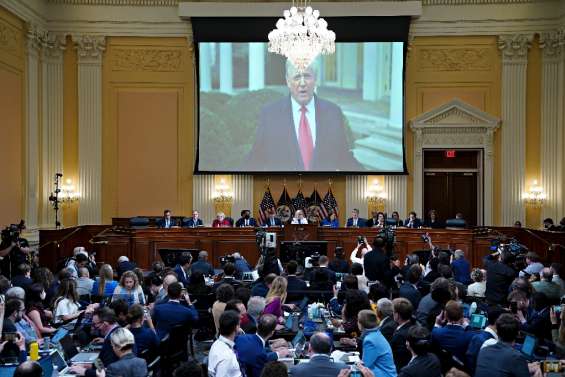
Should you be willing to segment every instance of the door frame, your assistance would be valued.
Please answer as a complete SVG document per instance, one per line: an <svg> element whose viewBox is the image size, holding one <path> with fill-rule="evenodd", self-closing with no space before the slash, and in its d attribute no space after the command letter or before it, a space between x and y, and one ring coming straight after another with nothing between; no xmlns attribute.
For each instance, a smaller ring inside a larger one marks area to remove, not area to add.
<svg viewBox="0 0 565 377"><path fill-rule="evenodd" d="M501 120L456 98L449 102L419 116L410 121L410 128L414 134L413 181L413 196L414 210L421 214L423 209L423 176L424 172L423 159L423 149L476 149L482 151L482 190L479 190L480 195L478 215L478 225L493 225L494 175L494 164L493 155L494 133L500 126Z"/></svg>
<svg viewBox="0 0 565 377"><path fill-rule="evenodd" d="M424 197L424 184L423 180L426 173L442 172L447 173L451 172L456 173L477 173L477 217L476 221L477 225L486 225L484 219L484 192L485 188L484 183L484 157L483 159L484 150L477 148L455 148L454 151L474 151L478 152L477 157L477 168L448 168L444 169L440 168L433 168L425 169L423 165L424 158L422 156L422 167L423 171L422 180L422 209L423 211ZM444 150L439 148L422 148L422 154L427 151ZM422 210L422 217L425 215Z"/></svg>

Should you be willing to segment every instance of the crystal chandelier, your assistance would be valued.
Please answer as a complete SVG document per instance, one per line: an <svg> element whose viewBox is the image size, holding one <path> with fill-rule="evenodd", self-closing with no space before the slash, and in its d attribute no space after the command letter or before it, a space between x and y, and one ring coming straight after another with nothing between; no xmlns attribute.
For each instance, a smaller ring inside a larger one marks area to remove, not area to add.
<svg viewBox="0 0 565 377"><path fill-rule="evenodd" d="M290 9L283 12L284 19L280 18L276 24L276 28L268 34L269 43L267 51L272 52L285 56L294 66L299 73L303 73L319 54L327 55L335 52L335 33L327 29L327 23L320 15L318 10L313 10L308 4L310 0L303 0L296 4L293 0L293 5Z"/></svg>
<svg viewBox="0 0 565 377"><path fill-rule="evenodd" d="M538 181L534 180L532 185L529 190L529 191L523 194L523 198L526 205L536 208L540 208L543 207L546 201L546 195L544 192L542 187L538 185Z"/></svg>

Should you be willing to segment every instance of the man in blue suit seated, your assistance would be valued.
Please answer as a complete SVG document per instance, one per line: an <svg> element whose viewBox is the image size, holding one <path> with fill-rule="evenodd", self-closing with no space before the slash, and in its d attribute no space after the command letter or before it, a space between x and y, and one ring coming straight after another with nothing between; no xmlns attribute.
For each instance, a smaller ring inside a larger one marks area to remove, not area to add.
<svg viewBox="0 0 565 377"><path fill-rule="evenodd" d="M269 212L268 217L263 225L263 226L272 227L280 227L282 224L281 220L276 215L276 213L272 208Z"/></svg>
<svg viewBox="0 0 565 377"><path fill-rule="evenodd" d="M242 210L240 214L241 214L241 216L236 222L235 227L257 227L257 223L255 219L251 216L250 210Z"/></svg>
<svg viewBox="0 0 565 377"><path fill-rule="evenodd" d="M350 228L351 227L356 227L360 228L362 227L366 227L366 219L362 218L359 217L359 210L356 208L352 210L351 214L351 218L348 218L346 225L346 227Z"/></svg>
<svg viewBox="0 0 565 377"><path fill-rule="evenodd" d="M410 228L419 228L423 225L421 219L417 218L417 216L416 212L412 211L411 211L408 218L404 222L404 226Z"/></svg>
<svg viewBox="0 0 565 377"><path fill-rule="evenodd" d="M515 341L518 335L520 326L519 322L516 320L512 314L507 313L501 315L496 322L496 329L499 340L496 344L484 347L480 351L478 356L475 377L501 377L505 376L526 377L530 377L529 366L527 360L523 354L514 348Z"/></svg>
<svg viewBox="0 0 565 377"><path fill-rule="evenodd" d="M203 221L199 217L199 212L195 209L192 214L192 218L184 219L183 224L184 227L194 228L195 227L203 226Z"/></svg>
<svg viewBox="0 0 565 377"><path fill-rule="evenodd" d="M257 334L241 335L237 336L235 340L235 349L237 352L240 364L245 368L248 377L260 377L262 370L267 362L276 360L280 357L284 357L288 355L288 348L279 348L275 351L268 349L267 340L273 336L277 323L277 318L273 315L269 314L265 314L258 319L257 330Z"/></svg>
<svg viewBox="0 0 565 377"><path fill-rule="evenodd" d="M301 301L304 297L304 292L308 290L308 287L305 281L301 279L296 276L298 265L296 261L292 260L288 262L286 267L287 273L287 297L286 302L291 303L296 303Z"/></svg>
<svg viewBox="0 0 565 377"><path fill-rule="evenodd" d="M172 218L172 214L170 210L166 209L164 212L164 214L163 218L162 218L157 221L157 226L160 228L164 228L168 229L174 227L178 226L177 225L176 221Z"/></svg>
<svg viewBox="0 0 565 377"><path fill-rule="evenodd" d="M472 331L467 331L463 324L464 319L463 312L463 308L461 304L453 300L448 301L443 312L436 320L436 326L443 326L441 327L435 327L432 331L432 343L436 346L449 352L463 363L465 360L465 354L471 340L476 333Z"/></svg>
<svg viewBox="0 0 565 377"><path fill-rule="evenodd" d="M180 262L175 266L174 271L177 275L178 279L183 285L186 289L189 283L189 273L191 265L192 258L191 254L187 253L188 254L181 254L178 260Z"/></svg>
<svg viewBox="0 0 565 377"><path fill-rule="evenodd" d="M202 274L206 276L211 276L215 274L214 269L212 265L208 262L208 255L207 251L203 250L201 250L198 255L198 261L194 262L191 267L191 273L193 273L197 271L201 272Z"/></svg>
<svg viewBox="0 0 565 377"><path fill-rule="evenodd" d="M156 327L156 331L159 339L163 339L170 331L171 328L177 325L184 325L198 322L198 313L190 301L189 295L186 293L183 294L181 283L175 282L168 286L168 302L155 306L153 316ZM181 297L186 303L186 305L181 304Z"/></svg>
<svg viewBox="0 0 565 377"><path fill-rule="evenodd" d="M238 279L242 279L245 272L249 272L253 271L251 266L242 255L238 252L234 252L232 255L233 259L234 258L235 276Z"/></svg>
<svg viewBox="0 0 565 377"><path fill-rule="evenodd" d="M363 344L362 342L363 355L362 360L364 365L372 371L375 376L384 377L396 377L397 373L393 358L391 347L380 331L376 313L371 310L366 309L358 312L358 325L362 333Z"/></svg>
<svg viewBox="0 0 565 377"><path fill-rule="evenodd" d="M331 338L325 333L317 332L312 335L310 339L309 346L310 361L306 363L303 363L293 366L290 370L292 377L334 377L338 376L341 370L348 368L345 363L335 362L330 359L330 355L332 344Z"/></svg>

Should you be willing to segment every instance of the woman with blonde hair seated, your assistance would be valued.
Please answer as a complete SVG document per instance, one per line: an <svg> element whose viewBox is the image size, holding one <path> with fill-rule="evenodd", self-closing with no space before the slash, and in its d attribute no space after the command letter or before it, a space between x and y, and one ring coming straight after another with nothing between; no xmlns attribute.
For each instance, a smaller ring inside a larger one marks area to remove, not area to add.
<svg viewBox="0 0 565 377"><path fill-rule="evenodd" d="M99 276L94 283L92 289L92 295L102 297L107 297L112 296L115 289L119 282L113 280L113 270L110 264L103 264L100 268L99 272Z"/></svg>
<svg viewBox="0 0 565 377"><path fill-rule="evenodd" d="M123 273L118 286L114 290L112 301L119 299L123 299L128 303L128 307L134 304L145 304L145 296L142 288L139 283L138 276L132 271L127 271Z"/></svg>
<svg viewBox="0 0 565 377"><path fill-rule="evenodd" d="M287 280L283 277L279 276L274 279L268 292L266 298L266 305L263 314L271 314L275 315L278 319L279 323L281 323L283 319L283 310L282 306L284 305L287 295Z"/></svg>

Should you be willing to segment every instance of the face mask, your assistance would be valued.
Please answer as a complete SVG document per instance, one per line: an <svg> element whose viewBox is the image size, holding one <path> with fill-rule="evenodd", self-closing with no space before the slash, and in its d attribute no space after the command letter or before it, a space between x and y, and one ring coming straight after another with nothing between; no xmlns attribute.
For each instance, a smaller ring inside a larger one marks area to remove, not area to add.
<svg viewBox="0 0 565 377"><path fill-rule="evenodd" d="M249 219L250 218L250 214L245 214L244 217L245 219Z"/></svg>

